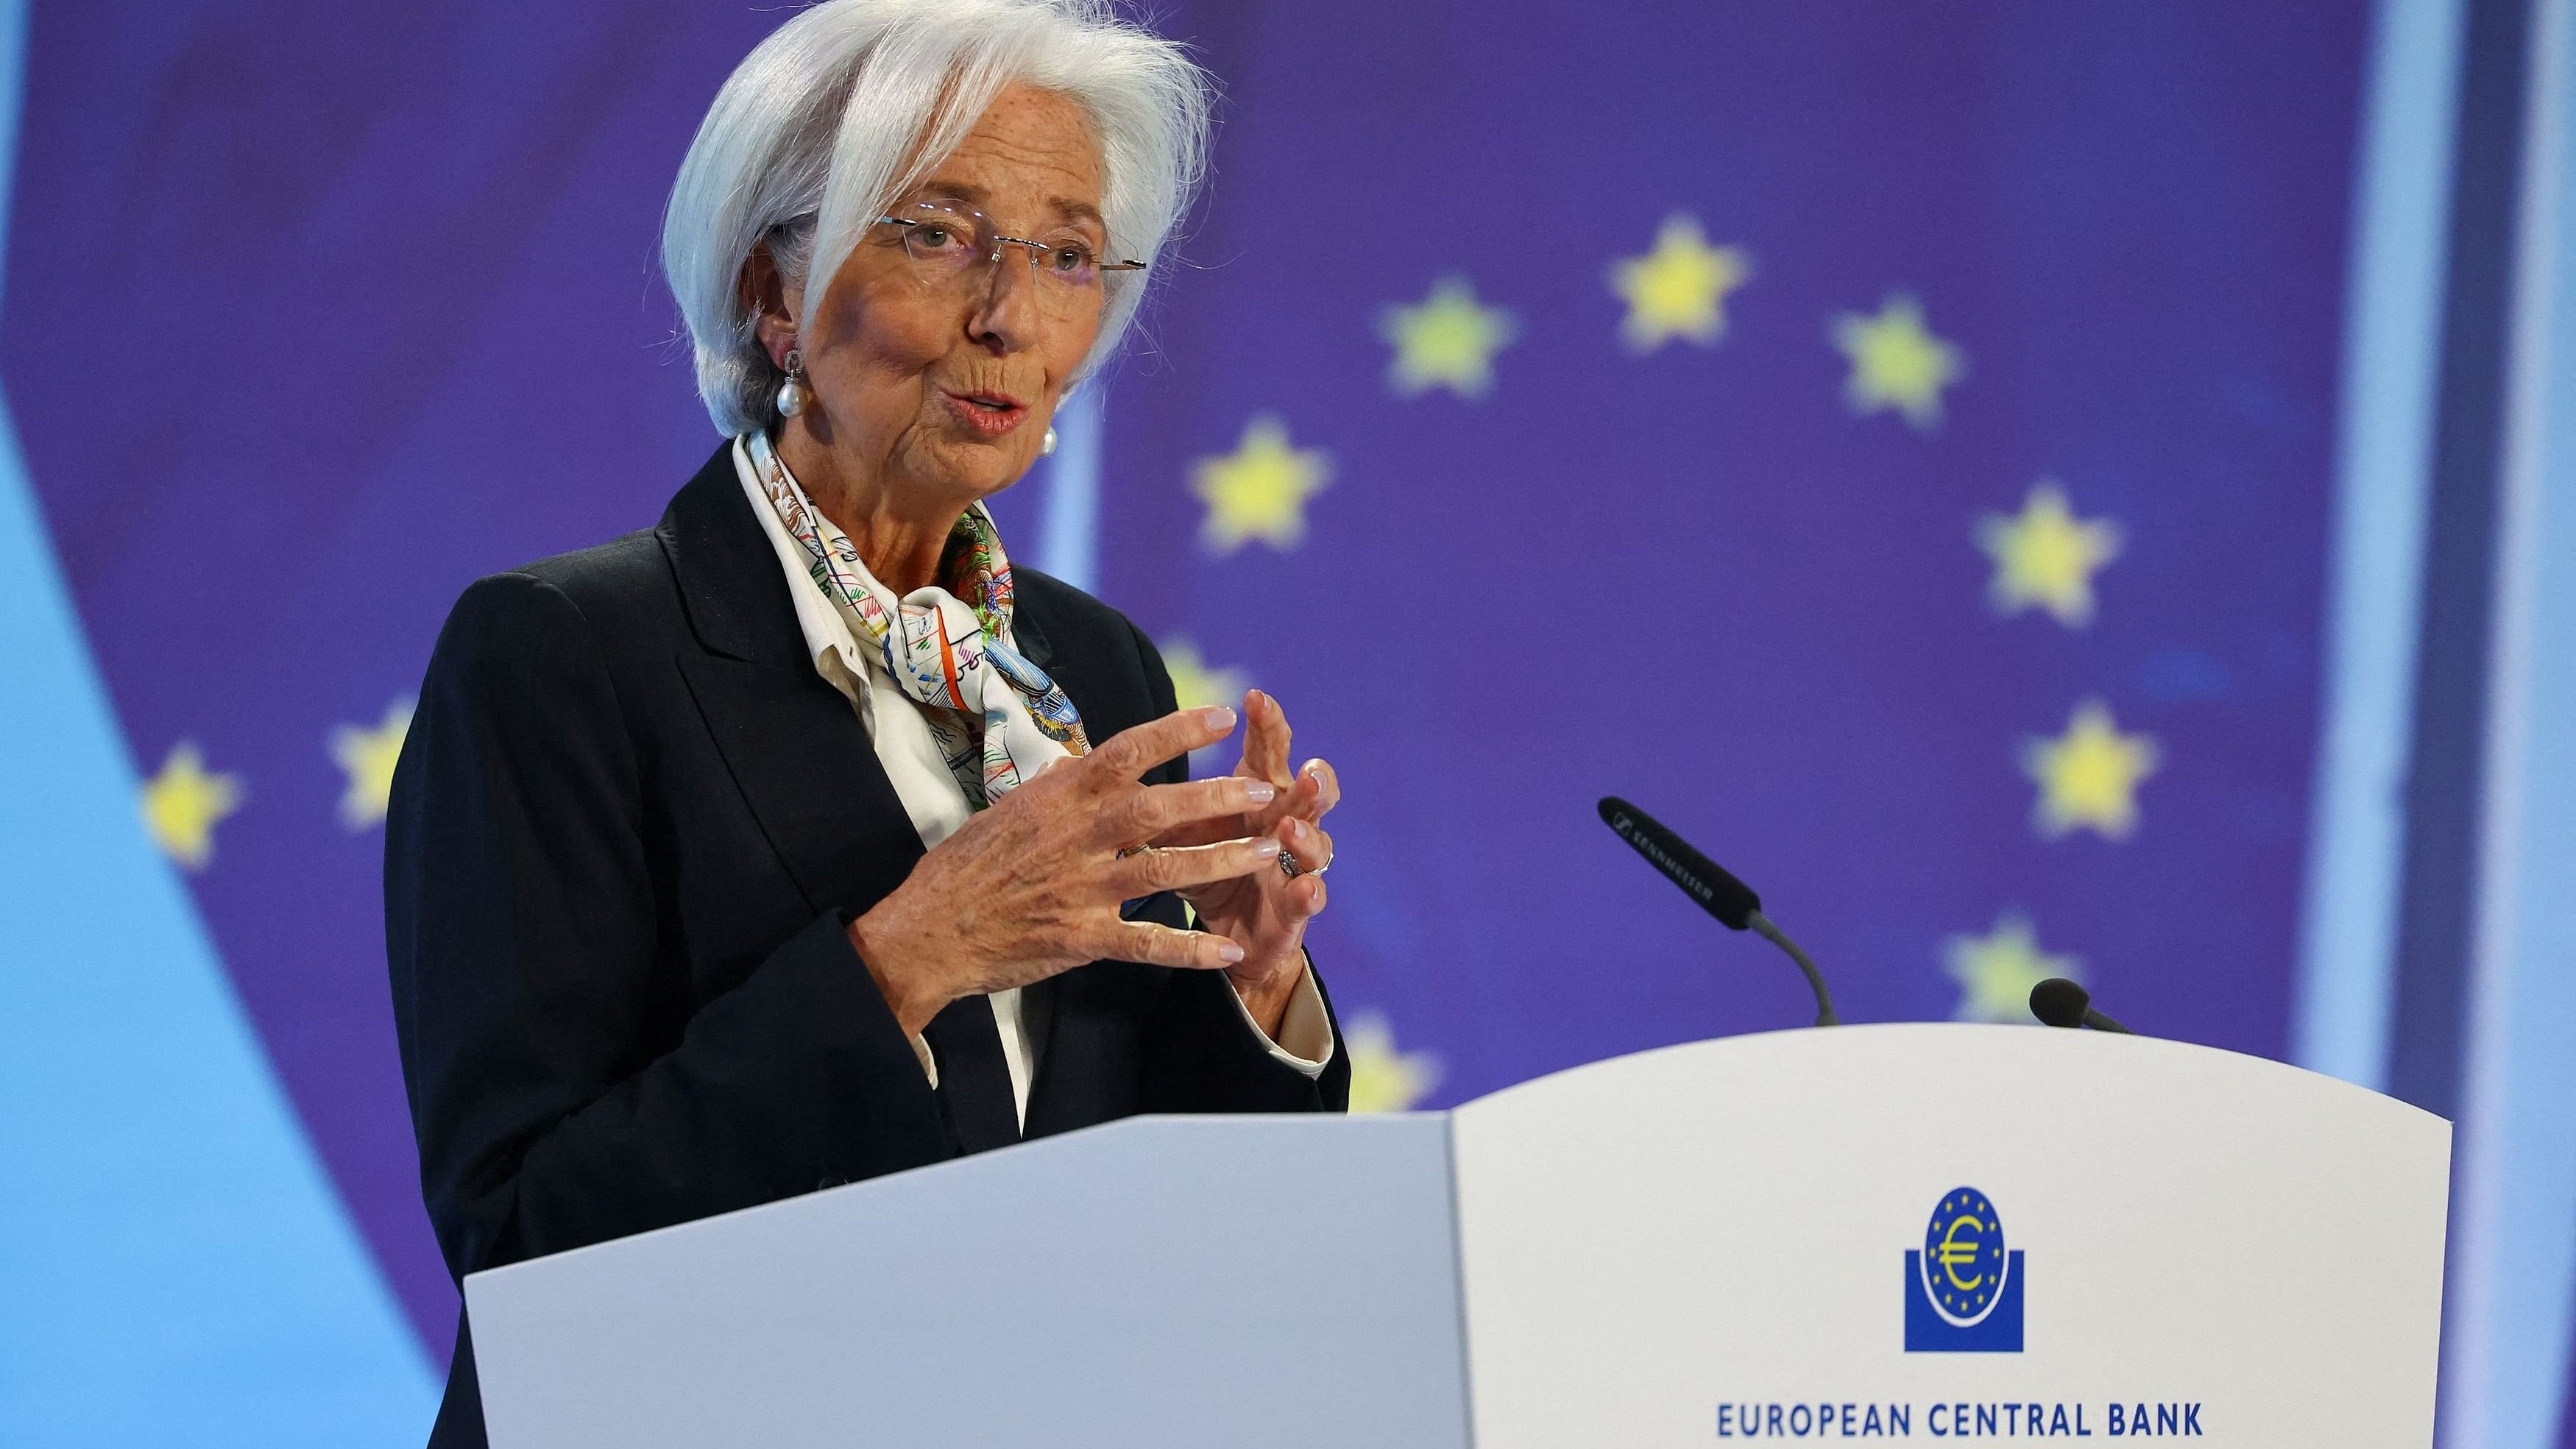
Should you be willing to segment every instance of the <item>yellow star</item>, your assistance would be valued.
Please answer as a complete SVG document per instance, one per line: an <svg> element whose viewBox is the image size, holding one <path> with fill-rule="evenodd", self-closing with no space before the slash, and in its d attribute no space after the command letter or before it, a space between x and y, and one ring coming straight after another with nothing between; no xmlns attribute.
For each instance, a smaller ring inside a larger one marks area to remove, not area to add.
<svg viewBox="0 0 2576 1449"><path fill-rule="evenodd" d="M2124 840L2136 829L2138 812L2135 796L2139 784L2159 766L2157 743L2143 735L2121 735L2105 704L2087 699L2074 710L2066 731L2060 738L2027 740L2022 751L2024 772L2041 788L2034 812L2034 827L2049 838L2061 837L2080 826L2089 826L2109 840Z"/></svg>
<svg viewBox="0 0 2576 1449"><path fill-rule="evenodd" d="M1632 351L1651 352L1675 336L1703 345L1713 345L1725 331L1724 305L1728 294L1752 278L1751 255L1739 246L1709 247L1695 218L1678 212L1663 221L1650 253L1615 261L1609 272L1609 285L1629 304L1621 335Z"/></svg>
<svg viewBox="0 0 2576 1449"><path fill-rule="evenodd" d="M1180 636L1158 645L1175 691L1178 709L1192 709L1216 705L1239 709L1249 680L1245 670L1210 668L1193 642Z"/></svg>
<svg viewBox="0 0 2576 1449"><path fill-rule="evenodd" d="M1383 1017L1366 1014L1345 1027L1343 1046L1351 1053L1350 1113L1405 1111L1424 1098L1437 1083L1442 1071L1436 1057L1428 1053L1399 1053L1390 1027Z"/></svg>
<svg viewBox="0 0 2576 1449"><path fill-rule="evenodd" d="M2035 1020L2028 1008L2030 990L2041 981L2053 977L2077 978L2081 963L2076 956L2048 953L2039 949L2031 921L2018 912L2000 914L1991 932L1983 937L1951 936L1944 947L1945 969L1962 990L1953 1020L2010 1023L2027 1023Z"/></svg>
<svg viewBox="0 0 2576 1449"><path fill-rule="evenodd" d="M1975 528L1978 546L1994 560L1995 570L1988 593L1995 611L2010 615L2034 604L2043 607L2068 628L2084 628L2093 614L2092 575L2119 555L2123 539L2118 526L2106 520L2081 521L2072 514L2065 494L2053 480L2042 480L2030 490L2019 515L1984 514Z"/></svg>
<svg viewBox="0 0 2576 1449"><path fill-rule="evenodd" d="M1397 350L1389 366L1389 384L1400 397L1415 397L1435 386L1447 386L1460 398L1479 399L1492 389L1492 355L1516 340L1519 325L1507 310L1479 305L1468 280L1453 275L1437 281L1426 301L1418 306L1393 305L1381 311L1380 336Z"/></svg>
<svg viewBox="0 0 2576 1449"><path fill-rule="evenodd" d="M238 809L246 794L238 775L206 772L202 754L192 742L182 740L170 751L160 771L142 787L140 809L149 834L173 860L192 872L203 870L212 860L214 826Z"/></svg>
<svg viewBox="0 0 2576 1449"><path fill-rule="evenodd" d="M1852 410L1865 415L1895 407L1919 430L1938 424L1942 414L1941 390L1964 375L1965 359L1957 348L1927 331L1919 304L1911 297L1899 294L1888 297L1875 317L1846 312L1833 320L1833 343L1850 359L1852 367L1846 394Z"/></svg>
<svg viewBox="0 0 2576 1449"><path fill-rule="evenodd" d="M1193 468L1191 489L1210 508L1201 534L1208 547L1219 554L1229 553L1256 538L1280 549L1292 548L1304 539L1304 502L1329 483L1331 467L1323 451L1290 448L1285 427L1275 416L1263 415L1251 420L1235 453L1201 459Z"/></svg>
<svg viewBox="0 0 2576 1449"><path fill-rule="evenodd" d="M378 726L341 725L334 730L330 743L330 753L348 777L338 810L343 824L352 832L363 831L385 819L394 771L413 715L414 702L408 697L394 700Z"/></svg>

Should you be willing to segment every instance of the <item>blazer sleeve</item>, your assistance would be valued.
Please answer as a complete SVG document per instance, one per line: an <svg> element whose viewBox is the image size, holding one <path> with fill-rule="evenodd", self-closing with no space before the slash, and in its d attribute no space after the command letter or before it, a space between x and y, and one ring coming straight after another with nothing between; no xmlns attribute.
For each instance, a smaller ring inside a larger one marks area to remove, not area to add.
<svg viewBox="0 0 2576 1449"><path fill-rule="evenodd" d="M1148 1112L1347 1112L1351 1067L1328 990L1310 955L1308 960L1331 1023L1336 1048L1322 1072L1311 1078L1274 1057L1244 1015L1221 971L1176 970L1169 974L1157 1008L1146 1024L1143 1039L1143 1107ZM1178 708L1174 685L1155 645L1131 624L1129 628L1140 656L1153 708L1149 718L1160 718ZM1185 757L1162 766L1146 778L1155 783L1176 783L1189 778ZM1176 927L1182 924L1177 896L1164 896L1155 902L1156 918Z"/></svg>
<svg viewBox="0 0 2576 1449"><path fill-rule="evenodd" d="M427 1205L450 1271L456 1275L941 1159L953 1150L918 1061L833 912L819 917L774 950L733 990L692 1009L680 953L657 909L639 763L610 671L581 608L557 586L527 574L483 579L464 594L441 634L395 776L387 827L386 916L395 1013Z"/></svg>

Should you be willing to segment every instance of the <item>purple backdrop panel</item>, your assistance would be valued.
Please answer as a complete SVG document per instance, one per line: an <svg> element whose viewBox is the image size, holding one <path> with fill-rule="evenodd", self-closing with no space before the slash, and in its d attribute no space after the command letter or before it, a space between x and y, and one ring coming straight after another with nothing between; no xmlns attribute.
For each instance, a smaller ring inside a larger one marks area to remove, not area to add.
<svg viewBox="0 0 2576 1449"><path fill-rule="evenodd" d="M1698 918L1590 819L1593 795L1626 792L1740 868L1825 961L1853 1018L1947 1016L1962 1004L1951 957L2014 911L2144 1029L2271 1053L2282 1048L2314 689L2327 448L2361 15L2342 7L1456 6L1205 4L1174 17L1229 86L1214 198L1147 322L1154 350L1112 381L1104 593L1280 695L1349 785L1334 906L1316 942L1342 1000L1446 1059L1445 1099L1609 1052L1802 1017L1794 976ZM445 608L474 575L646 524L710 444L652 261L661 197L706 100L779 12L726 3L431 4L362 15L318 2L38 5L0 363L50 523L138 762L153 775L182 741L241 789L190 878L232 973L349 1206L437 1352L455 1304L421 1217L383 981L378 829L344 813L351 740L411 692ZM2041 478L2060 484L2075 522L2117 527L2080 629L2040 606L1998 614L1978 520L2019 517ZM1331 485L1213 550L1192 473L1267 414L1292 448L1329 453ZM2087 700L2113 721L2072 798L2098 817L2053 838L2034 830L2027 743L2062 738ZM1386 314L1454 275L1508 322L1404 328L1441 384L1393 385ZM1679 215L1700 229L1644 287L1668 337L1641 351L1611 276ZM2130 829L2107 829L2101 772L2152 740ZM1842 343L1876 358L1878 411L1857 411ZM1723 330L1687 314L1718 276ZM2006 981L2011 953L1983 950L1973 980Z"/></svg>
<svg viewBox="0 0 2576 1449"><path fill-rule="evenodd" d="M1852 1019L1948 1017L2070 965L2140 1029L2271 1055L2284 1050L2315 699L2324 523L2362 9L2291 5L1676 5L1587 8L1300 2L1195 6L1183 23L1229 86L1213 196L1155 318L1160 355L1131 362L1113 389L1106 579L1148 627L1273 690L1347 783L1333 906L1316 937L1346 1010L1385 1012L1402 1046L1443 1057L1442 1101L1618 1051L1805 1019L1802 985L1764 946L1722 935L1596 823L1594 797L1626 794L1744 873L1825 964ZM1202 539L1198 468L1265 416L1331 467L1294 545ZM2088 571L2093 609L1998 611L1980 519L2019 520L2044 479L2068 501L2056 559L2116 534L2116 555ZM1722 260L1723 331L1634 347L1612 268L1648 254L1676 215ZM1404 386L1389 337L1446 276L1511 316L1486 389ZM1890 297L1914 298L1929 336L1882 373L1919 407L1856 405L1853 327L1891 319ZM2080 809L2062 835L2039 828L2033 742L2079 745L2054 777ZM2109 722L2085 741L2070 723L2089 700Z"/></svg>
<svg viewBox="0 0 2576 1449"><path fill-rule="evenodd" d="M376 724L415 687L444 611L473 576L646 525L711 445L653 260L661 200L713 89L779 15L734 5L619 3L348 5L87 1L36 6L0 363L49 523L139 765L150 776L183 739L243 790L191 882L231 972L340 1189L434 1351L444 1355L456 1305L423 1218L391 1026L381 937L381 828L345 824L335 731Z"/></svg>

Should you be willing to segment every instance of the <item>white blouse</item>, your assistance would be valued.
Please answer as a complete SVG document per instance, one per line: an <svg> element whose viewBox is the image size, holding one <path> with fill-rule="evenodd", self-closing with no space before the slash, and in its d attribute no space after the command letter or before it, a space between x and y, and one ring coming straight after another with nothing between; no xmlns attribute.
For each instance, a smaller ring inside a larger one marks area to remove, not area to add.
<svg viewBox="0 0 2576 1449"><path fill-rule="evenodd" d="M798 622L818 672L852 703L925 849L937 846L973 814L964 791L950 771L921 710L887 677L872 650L862 648L845 619L812 583L801 546L785 529L759 482L747 448L737 440L734 451L738 477L786 575ZM1264 1034L1237 997L1246 1022L1276 1059L1311 1077L1321 1073L1336 1045L1311 967L1304 972L1285 1013L1277 1041ZM1030 1038L1021 1015L1018 987L990 994L1017 1112L1024 1124L1034 1068ZM916 1033L911 1043L935 1089L938 1068L926 1042Z"/></svg>

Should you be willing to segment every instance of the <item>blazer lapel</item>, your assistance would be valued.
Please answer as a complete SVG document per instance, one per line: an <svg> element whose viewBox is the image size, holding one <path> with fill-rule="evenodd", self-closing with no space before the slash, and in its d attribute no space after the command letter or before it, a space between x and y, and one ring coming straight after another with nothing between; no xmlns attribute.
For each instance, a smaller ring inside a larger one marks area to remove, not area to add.
<svg viewBox="0 0 2576 1449"><path fill-rule="evenodd" d="M1047 589L1068 587L1041 574L1045 588L1020 588L1016 599L1012 624L1013 642L1019 653L1057 682L1084 721L1087 734L1094 745L1106 737L1099 722L1110 717L1090 666L1060 646L1043 601ZM1068 994L1064 975L1036 982L1022 991L1020 1014L1028 1040L1031 1075L1029 1122L1039 1122L1041 1096L1051 1096L1048 1085L1053 1078L1046 1069L1061 1016L1060 1005ZM1014 564L1014 572L1025 580L1032 571ZM1085 1028L1077 1022L1071 1027L1078 1035Z"/></svg>
<svg viewBox="0 0 2576 1449"><path fill-rule="evenodd" d="M1096 962L1042 981L1022 990L1021 1017L1029 1039L1032 1082L1024 1136L1036 1136L1100 1119L1089 1110L1103 1083L1067 1078L1066 1070L1083 1073L1083 1065L1128 1059L1116 1043L1117 1025L1084 1008L1086 979L1100 968ZM1014 642L1021 654L1049 674L1068 695L1095 746L1108 736L1120 715L1105 692L1097 662L1061 640L1044 602L1051 589L1067 587L1042 575L1043 587L1024 587L1018 592L1013 621ZM1024 578L1031 571L1014 567Z"/></svg>
<svg viewBox="0 0 2576 1449"><path fill-rule="evenodd" d="M683 652L676 662L738 787L783 864L814 910L863 911L902 882L922 853L921 843L854 710L807 659L783 571L740 486L729 440L677 495L656 531L676 575L702 653Z"/></svg>

